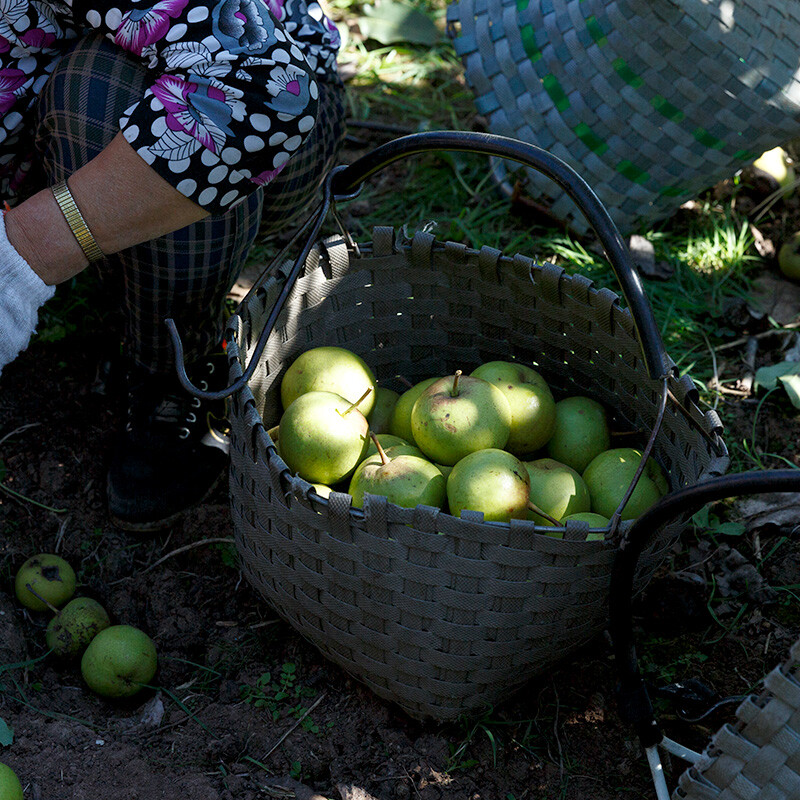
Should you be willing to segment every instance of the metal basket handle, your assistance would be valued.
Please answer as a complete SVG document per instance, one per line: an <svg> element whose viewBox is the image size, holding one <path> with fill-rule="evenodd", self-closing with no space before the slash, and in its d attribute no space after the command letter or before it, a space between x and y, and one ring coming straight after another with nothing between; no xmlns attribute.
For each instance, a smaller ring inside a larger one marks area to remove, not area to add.
<svg viewBox="0 0 800 800"><path fill-rule="evenodd" d="M708 503L732 497L752 495L767 492L800 492L800 469L781 469L749 472L727 475L674 491L661 499L635 520L620 541L612 571L609 603L610 629L619 681L618 696L620 714L635 730L645 748L653 747L661 742L663 736L658 725L637 661L632 623L633 583L639 558L657 531L675 518L687 513L694 514Z"/></svg>
<svg viewBox="0 0 800 800"><path fill-rule="evenodd" d="M642 283L625 242L607 210L583 178L567 163L540 147L511 138L487 133L455 131L431 131L404 136L379 146L347 166L339 166L330 172L325 183L323 201L301 231L307 238L299 256L295 260L251 356L251 360L241 377L226 389L214 392L199 390L188 378L183 360L183 348L173 320L166 319L175 352L178 376L183 387L193 395L206 399L222 399L240 390L250 378L285 301L298 276L332 201L348 199L356 195L365 180L396 161L407 156L441 150L458 151L505 158L536 170L553 180L576 204L597 236L607 256L630 310L649 376L653 379L664 381L671 373L672 367Z"/></svg>

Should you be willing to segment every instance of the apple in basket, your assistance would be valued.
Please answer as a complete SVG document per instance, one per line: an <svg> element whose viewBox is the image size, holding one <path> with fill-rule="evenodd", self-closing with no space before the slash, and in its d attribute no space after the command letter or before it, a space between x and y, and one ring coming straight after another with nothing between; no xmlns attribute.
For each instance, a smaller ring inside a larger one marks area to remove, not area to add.
<svg viewBox="0 0 800 800"><path fill-rule="evenodd" d="M482 364L471 373L472 377L481 378L493 384L503 392L509 404L512 416L510 433L504 449L520 457L533 453L543 447L551 437L555 426L555 401L548 385L544 378L532 368L520 363L501 361L491 361Z"/></svg>
<svg viewBox="0 0 800 800"><path fill-rule="evenodd" d="M366 417L370 414L376 402L376 381L371 369L362 358L349 350L340 347L322 346L305 351L296 358L284 373L280 388L282 405L285 411L297 397L310 391L325 391L335 393L352 403L358 402L358 408Z"/></svg>
<svg viewBox="0 0 800 800"><path fill-rule="evenodd" d="M333 485L349 477L364 458L369 442L369 426L366 418L357 407L362 398L352 402L333 392L313 390L300 395L285 410L280 421L280 448L281 456L290 470L311 483ZM373 393L369 387L366 392Z"/></svg>
<svg viewBox="0 0 800 800"><path fill-rule="evenodd" d="M410 443L414 442L411 424L411 412L416 401L428 387L439 379L438 377L431 377L418 382L401 394L393 409L388 428L390 433Z"/></svg>
<svg viewBox="0 0 800 800"><path fill-rule="evenodd" d="M561 521L565 523L571 520L586 522L591 528L604 528L608 526L610 520L602 515L591 512L580 512L564 517ZM603 540L605 537L605 533L597 531L588 533L586 537L586 541Z"/></svg>
<svg viewBox="0 0 800 800"><path fill-rule="evenodd" d="M385 387L377 386L375 390L375 402L371 411L367 416L370 426L370 430L377 434L389 432L389 426L394 408L398 400L400 395L394 391Z"/></svg>
<svg viewBox="0 0 800 800"><path fill-rule="evenodd" d="M530 501L548 516L530 510L528 518L533 520L539 525L553 525L552 519L559 521L571 514L590 511L591 503L588 487L579 473L570 467L551 458L542 458L528 462L524 462L530 478Z"/></svg>
<svg viewBox="0 0 800 800"><path fill-rule="evenodd" d="M605 408L598 402L588 397L580 396L571 396L556 402L554 431L546 446L546 451L548 456L582 473L594 457L610 447L610 431Z"/></svg>
<svg viewBox="0 0 800 800"><path fill-rule="evenodd" d="M446 480L436 466L422 456L409 451L421 452L409 445L400 445L385 451L375 437L377 453L364 460L358 467L351 478L349 493L353 496L352 506L363 508L365 493L385 496L392 503L409 509L421 504L441 508L446 497Z"/></svg>
<svg viewBox="0 0 800 800"><path fill-rule="evenodd" d="M512 418L511 409L505 395L494 385L480 378L464 376L459 369L454 375L442 378L427 387L414 404L411 414L412 438L430 460L447 465L453 465L470 453L483 449L504 448L509 436Z"/></svg>
<svg viewBox="0 0 800 800"><path fill-rule="evenodd" d="M641 461L642 455L641 451L631 448L613 448L605 451L596 456L587 467L582 476L588 486L592 511L610 519L622 500ZM669 490L664 474L658 464L651 457L620 517L624 520L633 519L642 514Z"/></svg>
<svg viewBox="0 0 800 800"><path fill-rule="evenodd" d="M470 453L455 464L447 480L447 497L451 514L458 517L463 509L482 512L486 521L500 521L507 522L511 519L525 519L528 513L529 495L529 477L525 465L511 453L497 448L488 448Z"/></svg>

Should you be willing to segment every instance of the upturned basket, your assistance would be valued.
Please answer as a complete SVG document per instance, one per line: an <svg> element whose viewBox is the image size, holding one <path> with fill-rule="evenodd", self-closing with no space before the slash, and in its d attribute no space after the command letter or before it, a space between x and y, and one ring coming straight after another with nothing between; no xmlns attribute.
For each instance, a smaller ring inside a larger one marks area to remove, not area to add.
<svg viewBox="0 0 800 800"><path fill-rule="evenodd" d="M757 158L763 152L800 136L800 83L797 44L800 39L800 4L792 0L471 0L457 0L448 6L449 30L479 111L491 132L538 144L580 170L624 234L670 216L680 205ZM585 220L569 197L532 170L524 170L524 192L578 231L585 230ZM493 174L506 193L511 194L516 181L508 162L493 158Z"/></svg>
<svg viewBox="0 0 800 800"><path fill-rule="evenodd" d="M618 295L560 267L485 247L476 250L420 231L406 237L398 226L374 228L371 241L355 243L347 232L322 240L316 239L326 200L295 260L279 256L229 321L231 455L230 488L235 538L244 573L277 613L333 662L416 719L446 721L482 712L601 633L607 625L610 576L620 533L627 524L612 520L603 541L586 541L586 523L568 523L560 540L528 521L485 522L480 513L464 511L459 518L432 507L402 508L370 495L363 510L352 508L349 494L333 492L327 500L287 468L267 431L281 416L280 380L295 357L312 346L339 345L359 353L373 369L380 385L403 391L398 375L412 383L495 359L518 360L542 372L557 397L579 394L593 397L612 411L616 427L639 432L675 487L689 485L726 471L728 460L717 414L699 409L692 379L679 376L663 347L650 308L621 237L589 186L564 163L534 146L490 135L442 132L405 136L332 173L327 196L340 201L356 195L364 180L397 159L430 150L460 150L512 158L559 181L585 210L624 289L627 309ZM686 522L680 519L658 531L637 569L636 591L643 587Z"/></svg>

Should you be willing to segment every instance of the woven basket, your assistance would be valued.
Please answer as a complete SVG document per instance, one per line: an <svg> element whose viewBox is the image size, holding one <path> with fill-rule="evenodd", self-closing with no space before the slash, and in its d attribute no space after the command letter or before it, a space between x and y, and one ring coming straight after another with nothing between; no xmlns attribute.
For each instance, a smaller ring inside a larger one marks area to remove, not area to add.
<svg viewBox="0 0 800 800"><path fill-rule="evenodd" d="M408 239L392 227L377 227L370 242L355 244L347 234L307 244L308 257L276 262L230 320L226 338L233 380L230 488L235 536L245 574L277 612L328 658L414 718L446 721L486 709L602 632L608 621L607 598L616 539L613 525L605 541L586 541L586 523L568 523L563 540L552 538L532 522L488 523L476 512L463 512L459 519L432 507L405 509L368 495L364 510L350 508L350 495L334 492L326 501L305 480L290 474L266 431L281 418L280 382L285 369L303 350L322 345L345 346L360 354L372 367L381 385L401 391L398 374L412 382L497 359L518 359L544 374L556 396L588 394L612 409L618 425L650 435L654 455L678 487L725 471L728 460L716 414L698 409L691 378L676 378L667 359L665 376L650 377L635 320L612 291L595 288L589 280L522 255L506 256L488 247L475 250L419 231ZM636 586L641 589L681 530L681 519L658 533L637 570ZM462 139L420 134L391 154L351 165L359 179L402 154ZM489 141L466 136L465 150Z"/></svg>
<svg viewBox="0 0 800 800"><path fill-rule="evenodd" d="M788 659L765 677L761 693L747 698L737 709L735 725L726 724L715 734L699 760L681 775L672 797L676 800L749 800L756 798L767 800L797 800L800 796L800 639L792 646Z"/></svg>
<svg viewBox="0 0 800 800"><path fill-rule="evenodd" d="M791 0L522 0L457 0L448 7L449 29L480 113L486 117L489 131L545 147L581 172L624 232L662 220L697 193L730 176L765 151L800 135L800 82L797 47L800 36L800 3ZM527 192L550 207L552 214L584 232L586 222L565 193L557 191L537 173L527 170ZM493 159L493 175L509 194L513 183L504 162Z"/></svg>

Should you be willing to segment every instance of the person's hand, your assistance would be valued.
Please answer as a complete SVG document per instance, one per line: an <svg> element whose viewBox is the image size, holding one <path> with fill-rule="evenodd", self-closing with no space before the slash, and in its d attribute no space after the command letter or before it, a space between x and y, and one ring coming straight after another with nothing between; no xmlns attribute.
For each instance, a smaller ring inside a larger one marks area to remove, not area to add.
<svg viewBox="0 0 800 800"><path fill-rule="evenodd" d="M17 357L20 352L26 348L38 322L38 309L54 295L55 288L45 284L7 239L4 214L0 214L0 375L5 366Z"/></svg>

